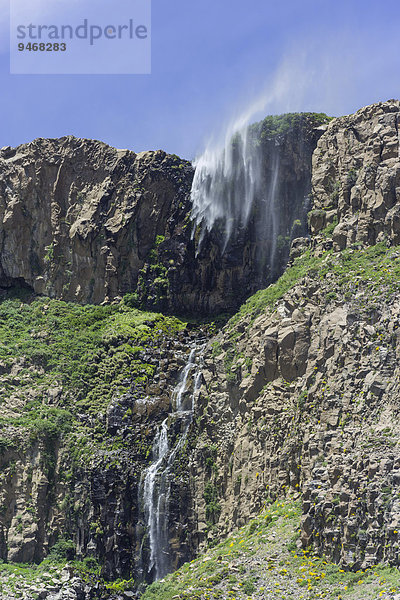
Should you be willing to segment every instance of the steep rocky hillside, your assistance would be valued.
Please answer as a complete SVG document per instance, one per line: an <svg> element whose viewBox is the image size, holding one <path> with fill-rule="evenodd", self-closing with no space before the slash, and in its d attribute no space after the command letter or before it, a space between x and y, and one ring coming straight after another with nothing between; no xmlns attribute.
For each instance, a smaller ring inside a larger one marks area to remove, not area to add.
<svg viewBox="0 0 400 600"><path fill-rule="evenodd" d="M3 149L0 178L3 207L0 324L0 395L2 404L0 447L0 558L8 563L46 561L35 567L0 566L0 580L4 598L132 598L144 591L144 598L330 598L395 598L399 588L400 540L400 367L400 242L396 217L400 203L399 101L387 101L331 121L324 132L307 120L294 128L271 128L268 120L256 128L264 137L266 164L276 146L287 174L287 188L282 194L287 242L303 229L293 224L304 211L304 198L311 189L313 206L308 216L309 234L292 240L290 265L276 282L252 295L223 326L138 310L137 305L182 312L230 310L258 287L255 230L258 206L246 234L241 231L222 257L218 228L205 234L198 256L189 218L191 165L160 152L137 155L113 150L99 143L72 139L40 140L16 149ZM208 550L206 554L145 591L154 578ZM18 231L22 232L32 260L24 261Z"/></svg>
<svg viewBox="0 0 400 600"><path fill-rule="evenodd" d="M241 526L259 511L265 499L280 497L290 490L301 492L302 504L301 539L304 547L312 544L316 551L351 569L367 568L381 561L399 565L400 520L399 381L399 298L400 252L389 215L394 213L399 198L395 180L399 165L398 102L391 101L361 110L356 115L332 121L314 153L313 190L315 207L310 216L311 228L319 234L310 240L295 241L295 255L303 250L277 283L251 298L213 342L205 359L204 382L198 405L198 442L192 456L194 512L198 518L198 540L211 542L216 536L230 532L233 526ZM343 245L342 233L350 218L354 223L348 230L354 238ZM359 194L361 199L356 211L349 200ZM363 193L366 179L370 185L368 199ZM332 160L332 147L341 160ZM349 135L360 142L346 143ZM355 163L358 167L357 177L352 176ZM327 199L333 184L335 195ZM376 232L365 238L367 231Z"/></svg>
<svg viewBox="0 0 400 600"><path fill-rule="evenodd" d="M346 571L322 557L310 547L301 550L298 543L300 519L299 500L289 496L284 500L267 504L258 517L226 538L199 558L186 564L179 570L162 581L150 585L143 596L143 600L213 600L229 598L240 600L252 598L256 600L293 600L297 599L310 600L324 599L337 600L400 600L399 590L400 576L397 569L381 565L355 571Z"/></svg>
<svg viewBox="0 0 400 600"><path fill-rule="evenodd" d="M139 544L144 534L137 531L142 509L139 502L140 475L151 459L151 449L158 426L171 409L172 394L191 347L202 332L188 330L185 324L172 317L140 312L122 303L100 307L74 305L55 300L25 298L4 299L0 307L1 374L0 461L1 476L0 499L0 559L14 562L37 562L43 559L54 546L64 558L96 557L101 562L105 576L130 578L139 568ZM181 495L185 498L185 484L181 481ZM186 553L182 542L179 552Z"/></svg>

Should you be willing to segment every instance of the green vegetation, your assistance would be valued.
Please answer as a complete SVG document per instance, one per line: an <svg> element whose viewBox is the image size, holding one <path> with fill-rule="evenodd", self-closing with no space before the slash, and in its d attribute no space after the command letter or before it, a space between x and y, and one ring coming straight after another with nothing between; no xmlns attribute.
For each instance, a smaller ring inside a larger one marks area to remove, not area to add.
<svg viewBox="0 0 400 600"><path fill-rule="evenodd" d="M49 559L56 562L60 562L64 559L69 560L73 559L75 554L75 545L72 540L67 540L61 537L53 546L49 554Z"/></svg>
<svg viewBox="0 0 400 600"><path fill-rule="evenodd" d="M226 351L224 358L224 363L225 371L228 383L233 384L237 379L235 371L232 369L236 357L235 348L231 348Z"/></svg>
<svg viewBox="0 0 400 600"><path fill-rule="evenodd" d="M17 426L21 437L30 440L39 439L52 446L56 437L72 430L76 433L76 414L81 413L91 415L96 419L103 413L114 396L127 392L132 385L144 385L153 373L156 366L141 358L147 347L166 335L173 335L186 325L174 317L165 317L160 314L141 312L128 306L124 303L104 306L84 306L46 298L40 298L30 302L15 298L4 300L0 305L0 400L4 406L0 417L0 450L15 445L16 441L5 434L1 434L7 426ZM13 395L22 399L8 410L8 399ZM55 399L49 402L49 389L55 389ZM28 431L28 438L20 429ZM103 432L100 427L99 440Z"/></svg>
<svg viewBox="0 0 400 600"><path fill-rule="evenodd" d="M212 354L214 358L221 354L222 353L222 349L220 344L218 340L214 340L216 341L213 341L211 346L212 350Z"/></svg>
<svg viewBox="0 0 400 600"><path fill-rule="evenodd" d="M150 300L152 306L156 306L159 310L163 310L167 308L169 291L168 267L163 262L161 246L165 240L165 236L157 235L154 246L150 251L146 263L139 273L137 288L137 293L129 295L130 306L145 307Z"/></svg>
<svg viewBox="0 0 400 600"><path fill-rule="evenodd" d="M320 233L326 237L330 237L338 224L338 218L335 216L332 220Z"/></svg>
<svg viewBox="0 0 400 600"><path fill-rule="evenodd" d="M304 232L304 227L301 220L299 219L295 219L292 225L290 234L289 241L293 239L301 236Z"/></svg>
<svg viewBox="0 0 400 600"><path fill-rule="evenodd" d="M305 276L311 275L316 282L325 283L327 274L331 273L332 277L329 281L330 299L353 297L355 291L363 291L369 299L372 294L379 291L380 295L388 298L393 293L397 293L400 289L400 247L388 247L383 241L373 246L361 249L356 246L346 249L339 253L325 250L321 256L314 256L309 250L296 260L275 283L251 296L227 324L234 335L236 324L243 319L247 319L253 322L257 316L267 309L271 309L278 300Z"/></svg>
<svg viewBox="0 0 400 600"><path fill-rule="evenodd" d="M162 581L150 585L142 596L143 600L171 600L176 597L182 600L224 600L229 597L234 600L267 597L271 600L296 599L362 600L380 597L387 592L396 593L400 586L400 574L397 569L379 566L364 571L346 572L338 566L315 554L312 548L300 549L298 542L301 510L298 502L288 498L266 506L265 510L253 521L199 558L185 565Z"/></svg>
<svg viewBox="0 0 400 600"><path fill-rule="evenodd" d="M265 144L270 140L287 133L292 130L305 128L308 130L311 128L327 124L334 118L330 117L323 113L306 113L287 113L279 115L269 115L261 121L250 125L248 129L252 142L256 147ZM233 149L240 144L240 134L236 133L232 138L232 143Z"/></svg>
<svg viewBox="0 0 400 600"><path fill-rule="evenodd" d="M346 184L350 187L354 186L357 180L358 174L357 170L353 169L352 169L348 172L346 180Z"/></svg>
<svg viewBox="0 0 400 600"><path fill-rule="evenodd" d="M39 598L38 591L42 591L47 588L53 589L57 586L65 588L67 584L59 578L64 567L68 567L68 573L72 573L74 577L79 577L83 586L87 583L96 587L96 598L105 600L121 592L134 589L134 579L126 580L119 579L111 582L104 581L100 574L100 565L94 558L88 557L82 561L70 560L66 561L64 550L59 551L70 543L63 540L55 545L50 555L38 565L30 564L17 564L0 562L0 591L1 597L8 598L12 593L16 597L28 597L33 599Z"/></svg>
<svg viewBox="0 0 400 600"><path fill-rule="evenodd" d="M209 525L210 526L215 523L218 519L221 510L221 506L218 502L218 493L217 489L213 483L209 482L205 485L204 498L206 505L206 518Z"/></svg>
<svg viewBox="0 0 400 600"><path fill-rule="evenodd" d="M50 263L53 261L54 257L54 245L53 243L48 246L45 247L46 253L44 258L45 262L49 262Z"/></svg>
<svg viewBox="0 0 400 600"><path fill-rule="evenodd" d="M290 242L291 241L289 236L286 236L278 235L276 243L277 244L277 248L278 250L282 250L286 249L289 250Z"/></svg>
<svg viewBox="0 0 400 600"><path fill-rule="evenodd" d="M311 125L315 127L328 123L332 118L323 113L286 113L288 114L276 115L272 115L268 116L262 121L252 127L258 130L262 141L275 136L283 134L292 129Z"/></svg>
<svg viewBox="0 0 400 600"><path fill-rule="evenodd" d="M298 399L297 404L300 411L302 411L304 408L307 400L308 394L307 390L303 390L299 396Z"/></svg>
<svg viewBox="0 0 400 600"><path fill-rule="evenodd" d="M267 308L272 306L278 300L302 278L313 269L314 271L321 263L321 259L312 256L310 251L306 251L302 256L295 260L293 266L289 267L276 283L263 290L257 292L247 300L229 322L228 327L232 330L238 322L243 318L250 317L251 322L263 311Z"/></svg>

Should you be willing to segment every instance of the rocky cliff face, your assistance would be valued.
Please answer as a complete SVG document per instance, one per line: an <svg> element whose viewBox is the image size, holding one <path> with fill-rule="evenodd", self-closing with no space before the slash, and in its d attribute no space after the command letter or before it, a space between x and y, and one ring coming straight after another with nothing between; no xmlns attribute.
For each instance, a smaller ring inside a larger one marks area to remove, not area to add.
<svg viewBox="0 0 400 600"><path fill-rule="evenodd" d="M99 302L130 292L124 301L90 308L39 297L3 301L0 307L0 391L2 395L0 486L0 557L16 561L40 560L63 540L65 552L99 559L106 577L153 577L147 570L150 550L139 494L143 472L151 464L153 442L172 409L172 394L193 345L207 334L161 315L141 314L129 305L141 302L152 307L210 312L234 307L260 279L252 278L257 272L255 214L246 234L222 253L217 229L206 234L198 257L189 216L188 193L192 174L191 165L160 152L136 155L93 142L64 138L1 151L2 286L23 283L37 292L72 300ZM311 236L294 239L289 267L277 282L252 296L208 345L190 429L176 457L170 483L170 513L166 524L174 567L256 515L266 500L294 493L302 503L301 542L348 568L364 568L383 560L398 566L400 559L400 439L397 425L399 410L400 249L397 234L399 143L397 128L400 102L392 101L368 107L351 116L333 120L325 132L310 130L305 153L301 136L286 133L264 139L266 156L278 147L287 180L282 176L286 213L299 185L293 210L298 210L312 183L313 207L309 215ZM313 158L312 182L305 158L319 139ZM178 424L168 429L172 445L182 433ZM287 231L295 213L290 213L282 231Z"/></svg>
<svg viewBox="0 0 400 600"><path fill-rule="evenodd" d="M186 162L161 152L146 152L138 155L128 151L118 151L100 142L67 137L59 140L38 140L14 149L8 148L1 150L1 261L3 286L22 281L37 293L72 301L100 303L136 289L139 272L156 243L157 236L165 236L169 225L178 223L182 228L187 211L186 200L192 173L191 166ZM179 232L175 231L175 240L179 245Z"/></svg>
<svg viewBox="0 0 400 600"><path fill-rule="evenodd" d="M395 244L399 244L399 206L398 202L400 182L399 147L399 101L391 100L363 108L353 115L339 118L331 122L326 133L320 141L313 157L313 210L310 215L311 232L315 234L328 225L337 225L333 233L333 239L336 249L342 249L354 243L371 245L386 239Z"/></svg>
<svg viewBox="0 0 400 600"><path fill-rule="evenodd" d="M321 138L313 159L313 192L314 208L310 216L311 229L318 236L293 245L304 250L275 285L251 298L211 345L206 360L199 409L198 441L192 457L193 510L198 519L198 539L210 541L256 515L266 498L277 498L290 490L301 495L303 506L301 540L304 546L312 543L318 551L349 568L365 568L383 560L395 565L399 563L400 536L398 403L399 307L398 301L399 253L393 222L400 199L396 177L400 166L397 124L400 103L391 101L363 109L354 115L334 120Z"/></svg>
<svg viewBox="0 0 400 600"><path fill-rule="evenodd" d="M305 204L310 188L311 156L321 132L312 118L304 118L282 133L263 138L263 153L265 188L273 176L271 168L275 154L280 158L280 192L276 200L282 215L276 235L279 248L274 273L264 266L265 254L272 243L259 228L261 207L256 204L248 227L240 232L224 252L220 230L209 232L199 254L195 254L199 230L193 238L190 193L193 170L188 162L160 151L137 153L117 150L99 142L68 137L56 140L39 139L17 148L2 148L0 155L0 284L5 287L21 284L28 286L36 293L81 303L111 301L128 293L133 294L132 302L139 306L178 313L212 314L235 310L246 297L280 273L286 264L290 239L305 227Z"/></svg>
<svg viewBox="0 0 400 600"><path fill-rule="evenodd" d="M290 490L301 493L303 500L302 540L305 546L311 543L327 556L348 566L367 567L383 559L397 565L399 509L397 473L400 465L399 438L396 424L399 398L397 360L399 345L397 332L399 313L397 294L390 291L391 283L367 286L361 270L328 256L317 266L329 279L325 283L322 276L306 275L265 314L243 316L233 328L215 341L204 370L205 385L200 406L199 440L193 459L194 510L199 519L199 535L211 541L216 534L230 531L233 525L241 526L259 511L267 497L276 498ZM399 255L394 251L388 254L387 268ZM370 293L381 297L379 302L367 302ZM351 281L337 282L337 273ZM206 462L209 455L214 469ZM208 453L213 445L214 457Z"/></svg>

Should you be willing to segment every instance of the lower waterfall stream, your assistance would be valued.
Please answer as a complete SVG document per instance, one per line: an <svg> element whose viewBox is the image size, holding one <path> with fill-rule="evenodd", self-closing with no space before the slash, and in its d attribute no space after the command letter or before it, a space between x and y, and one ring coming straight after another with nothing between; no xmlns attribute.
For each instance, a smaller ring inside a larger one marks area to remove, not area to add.
<svg viewBox="0 0 400 600"><path fill-rule="evenodd" d="M164 577L170 571L172 566L169 542L169 508L172 476L174 463L179 451L184 445L193 416L195 397L201 381L201 361L205 345L199 345L191 350L186 364L180 374L179 380L172 394L172 411L164 420L160 426L154 439L152 452L153 463L143 472L139 489L140 503L143 508L143 519L148 537L149 549L149 558L147 568L147 572L153 580L158 580ZM179 421L180 434L176 443L172 446L168 437L172 427Z"/></svg>

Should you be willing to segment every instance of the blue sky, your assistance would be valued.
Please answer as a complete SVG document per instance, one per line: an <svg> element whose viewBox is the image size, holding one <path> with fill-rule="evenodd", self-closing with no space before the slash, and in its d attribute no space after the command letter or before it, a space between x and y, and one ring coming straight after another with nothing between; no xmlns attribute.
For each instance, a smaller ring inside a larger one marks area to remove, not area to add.
<svg viewBox="0 0 400 600"><path fill-rule="evenodd" d="M229 122L255 101L261 102L257 115L290 111L319 111L334 115L348 114L367 104L400 96L400 6L397 1L345 0L246 0L203 0L199 2L184 0L152 0L152 75L66 75L34 76L9 74L8 34L8 0L0 0L0 146L15 145L40 137L57 137L69 134L103 140L112 145L137 151L161 148L190 159L200 152L209 137L222 131ZM83 11L88 0L71 0L71 4ZM126 0L113 0L115 5Z"/></svg>

